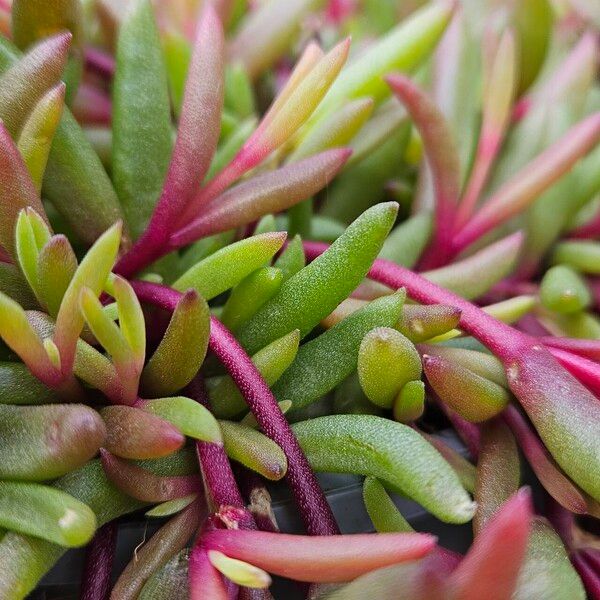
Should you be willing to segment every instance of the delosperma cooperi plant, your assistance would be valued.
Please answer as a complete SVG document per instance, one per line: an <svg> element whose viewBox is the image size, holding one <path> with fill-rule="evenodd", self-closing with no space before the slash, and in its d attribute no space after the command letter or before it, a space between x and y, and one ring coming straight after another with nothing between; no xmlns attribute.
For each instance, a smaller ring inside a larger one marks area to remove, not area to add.
<svg viewBox="0 0 600 600"><path fill-rule="evenodd" d="M315 599L600 599L600 89L598 81L600 15L593 3L571 0L474 1L312 0L1 0L0 16L0 600L26 598L65 552L85 547L83 571L73 574L83 600L272 598L272 576L294 580L296 593ZM361 533L342 534L316 473L361 476L362 500L371 521ZM473 543L463 556L404 516L393 501L401 494L446 524L472 524ZM137 549L124 569L114 563L120 525L133 514L160 525ZM281 531L271 504L272 486L287 486L305 533ZM460 452L440 431L453 431L462 443Z"/></svg>

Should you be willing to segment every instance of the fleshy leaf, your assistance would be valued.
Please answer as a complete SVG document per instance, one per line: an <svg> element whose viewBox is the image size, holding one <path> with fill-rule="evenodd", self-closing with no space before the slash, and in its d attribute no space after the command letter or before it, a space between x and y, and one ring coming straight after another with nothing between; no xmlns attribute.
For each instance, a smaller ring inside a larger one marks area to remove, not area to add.
<svg viewBox="0 0 600 600"><path fill-rule="evenodd" d="M510 400L510 396L507 390L492 381L441 357L423 354L423 367L428 380L440 399L461 416L471 422L479 422L487 420L498 414L506 407Z"/></svg>
<svg viewBox="0 0 600 600"><path fill-rule="evenodd" d="M181 389L191 381L200 367L206 354L210 329L210 316L208 306L201 296L195 290L190 290L183 295L174 312L162 340L142 372L141 385L144 391L155 396L163 396Z"/></svg>
<svg viewBox="0 0 600 600"><path fill-rule="evenodd" d="M104 441L106 432L103 421L94 410L86 406L73 404L67 405L57 404L37 407L28 407L0 405L0 450L0 475L2 479L38 481L54 479L84 464L95 455Z"/></svg>
<svg viewBox="0 0 600 600"><path fill-rule="evenodd" d="M594 241L574 240L569 240L558 243L552 256L553 262L569 266L583 273L596 275L600 274L600 243Z"/></svg>
<svg viewBox="0 0 600 600"><path fill-rule="evenodd" d="M232 331L236 330L259 310L261 306L279 291L283 278L282 272L279 268L271 267L264 267L252 273L240 282L232 291L224 306L221 316L221 322Z"/></svg>
<svg viewBox="0 0 600 600"><path fill-rule="evenodd" d="M0 76L0 117L8 131L14 136L19 132L28 116L45 93L52 87L58 84L62 76L72 35L64 32L48 38L38 43L12 66Z"/></svg>
<svg viewBox="0 0 600 600"><path fill-rule="evenodd" d="M82 546L89 542L96 529L96 517L88 506L69 495L53 487L31 483L1 481L0 486L0 526L27 535L35 536L66 547Z"/></svg>
<svg viewBox="0 0 600 600"><path fill-rule="evenodd" d="M409 218L393 229L384 243L379 256L397 263L406 267L411 268L415 265L429 241L433 227L433 221L431 213L423 212Z"/></svg>
<svg viewBox="0 0 600 600"><path fill-rule="evenodd" d="M389 327L396 322L402 309L405 297L404 291L375 300L314 339L301 346L296 358L274 387L273 392L280 401L288 400L292 402L292 410L304 408L330 391L340 383L356 369L362 340L367 332L378 326Z"/></svg>
<svg viewBox="0 0 600 600"><path fill-rule="evenodd" d="M138 0L132 2L120 27L116 57L117 65L113 87L113 112L112 175L132 236L137 239L145 228L161 191L171 155L172 140L170 106L165 65L158 32L151 5L147 0Z"/></svg>
<svg viewBox="0 0 600 600"><path fill-rule="evenodd" d="M113 226L100 237L87 253L76 270L62 299L56 320L56 329L53 339L60 352L63 374L69 374L72 369L75 353L76 342L83 327L85 321L78 308L81 292L85 286L90 289L95 295L99 296L105 284L116 257L121 237L121 222Z"/></svg>
<svg viewBox="0 0 600 600"><path fill-rule="evenodd" d="M293 429L313 469L320 472L351 473L376 477L384 484L422 504L427 510L445 522L464 523L471 519L475 511L475 506L462 486L456 474L433 447L408 426L371 415L338 415L318 418L294 424Z"/></svg>
<svg viewBox="0 0 600 600"><path fill-rule="evenodd" d="M196 289L207 301L237 284L245 277L268 262L281 247L285 240L285 233L266 233L245 239L225 247L206 258L192 267L174 282L173 286L176 290L184 291L190 288Z"/></svg>
<svg viewBox="0 0 600 600"><path fill-rule="evenodd" d="M481 445L478 458L475 497L478 505L474 520L474 530L477 535L493 515L508 498L518 490L520 481L520 466L518 448L514 437L506 425L500 420L494 420L482 426Z"/></svg>
<svg viewBox="0 0 600 600"><path fill-rule="evenodd" d="M278 294L270 300L240 329L239 340L249 351L253 352L293 329L299 329L302 338L324 317L330 313L361 281L378 252L395 218L398 207L394 202L373 207L355 221L327 252L284 282Z"/></svg>
<svg viewBox="0 0 600 600"><path fill-rule="evenodd" d="M287 469L287 460L284 453L278 445L263 434L250 427L230 421L220 421L219 424L221 428L225 450L230 458L257 472L264 477L270 480L278 480L284 477Z"/></svg>
<svg viewBox="0 0 600 600"><path fill-rule="evenodd" d="M156 475L141 467L113 455L102 448L100 452L103 468L109 480L122 492L140 501L154 503L167 501L187 496L192 493L198 493L201 488L201 481L198 475L162 476Z"/></svg>
<svg viewBox="0 0 600 600"><path fill-rule="evenodd" d="M401 389L394 400L393 405L393 411L394 419L402 423L409 423L414 421L420 417L423 413L425 408L425 385L423 381L419 380L414 380L406 383Z"/></svg>
<svg viewBox="0 0 600 600"><path fill-rule="evenodd" d="M400 512L390 497L382 484L375 477L367 477L364 482L363 489L363 500L368 513L377 532L381 533L404 532L409 532L414 530Z"/></svg>
<svg viewBox="0 0 600 600"><path fill-rule="evenodd" d="M106 425L107 436L103 446L116 456L132 459L154 459L169 455L182 447L185 441L185 436L172 424L160 417L134 407L122 406L109 406L99 411Z"/></svg>
<svg viewBox="0 0 600 600"><path fill-rule="evenodd" d="M423 557L434 547L434 537L425 534L407 533L338 535L328 536L304 536L253 531L216 530L204 533L201 540L202 547L222 552L230 557L248 562L271 573L300 581L315 582L340 582L349 580L375 568ZM319 555L319 562L313 559Z"/></svg>
<svg viewBox="0 0 600 600"><path fill-rule="evenodd" d="M253 221L266 213L275 213L280 212L311 196L327 185L344 164L349 155L349 151L344 149L334 149L256 176L228 190L204 207L199 217L185 226L172 236L171 243L176 247L180 247L205 236L235 228Z"/></svg>
<svg viewBox="0 0 600 600"><path fill-rule="evenodd" d="M586 308L590 305L592 300L590 292L584 280L570 267L558 265L551 268L545 273L540 285L540 300L544 306L550 310L562 313L568 313L577 312Z"/></svg>
<svg viewBox="0 0 600 600"><path fill-rule="evenodd" d="M220 552L212 550L208 550L208 557L212 565L220 572L230 580L238 585L255 589L261 589L268 588L271 583L271 578L266 572L246 562L231 558Z"/></svg>
<svg viewBox="0 0 600 600"><path fill-rule="evenodd" d="M397 330L386 327L379 327L366 334L361 342L358 354L358 373L361 385L367 396L372 402L384 408L391 408L395 398L409 381L419 379L421 375L421 362L418 352L411 342Z"/></svg>
<svg viewBox="0 0 600 600"><path fill-rule="evenodd" d="M452 306L440 305L419 305L407 304L404 308L400 319L397 325L398 330L414 343L418 343L444 334L450 331L456 327L460 320L460 310Z"/></svg>
<svg viewBox="0 0 600 600"><path fill-rule="evenodd" d="M65 83L60 83L40 98L25 122L19 135L17 145L38 193L41 191L42 182L53 138L62 116L65 93Z"/></svg>
<svg viewBox="0 0 600 600"><path fill-rule="evenodd" d="M214 443L222 443L222 437L219 424L207 408L188 398L180 396L143 401L143 409L170 422L186 435L199 440Z"/></svg>

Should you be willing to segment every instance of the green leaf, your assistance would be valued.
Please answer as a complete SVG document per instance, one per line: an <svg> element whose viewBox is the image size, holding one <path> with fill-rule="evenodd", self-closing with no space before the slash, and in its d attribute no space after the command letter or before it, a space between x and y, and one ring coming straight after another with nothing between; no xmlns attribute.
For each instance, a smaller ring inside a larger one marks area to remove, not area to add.
<svg viewBox="0 0 600 600"><path fill-rule="evenodd" d="M268 262L281 247L285 239L285 233L268 233L251 237L229 245L206 258L192 267L174 282L173 287L182 292L190 288L196 289L205 299L209 300L239 283L245 277Z"/></svg>
<svg viewBox="0 0 600 600"><path fill-rule="evenodd" d="M402 515L390 497L382 484L375 477L367 477L364 482L363 489L363 500L370 518L375 528L378 533L405 532L415 531Z"/></svg>
<svg viewBox="0 0 600 600"><path fill-rule="evenodd" d="M220 321L232 331L235 331L257 312L264 303L270 299L278 292L283 280L282 270L274 267L264 267L250 274L233 289L223 309Z"/></svg>
<svg viewBox="0 0 600 600"><path fill-rule="evenodd" d="M406 383L402 388L394 400L393 407L394 420L404 423L409 423L414 421L419 418L423 414L425 406L425 384L420 380L414 380Z"/></svg>
<svg viewBox="0 0 600 600"><path fill-rule="evenodd" d="M121 222L114 225L100 237L88 251L75 272L63 297L56 320L56 327L53 339L60 352L63 373L70 373L74 360L76 343L85 321L79 310L79 302L81 292L85 286L90 289L94 295L99 296L104 287L109 274L114 264L117 254L121 237Z"/></svg>
<svg viewBox="0 0 600 600"><path fill-rule="evenodd" d="M519 487L521 474L519 453L516 441L510 430L502 421L497 419L482 426L481 431L481 445L478 457L475 496L478 505L473 524L475 535L479 533L494 514Z"/></svg>
<svg viewBox="0 0 600 600"><path fill-rule="evenodd" d="M400 332L414 343L418 343L444 334L454 329L459 323L461 314L460 310L452 306L440 305L419 305L407 304L404 308L401 318L396 325Z"/></svg>
<svg viewBox="0 0 600 600"><path fill-rule="evenodd" d="M274 266L280 270L282 274L282 280L285 281L300 271L306 264L306 260L302 244L302 240L298 234L287 244L287 246L274 263Z"/></svg>
<svg viewBox="0 0 600 600"><path fill-rule="evenodd" d="M64 32L48 38L37 44L0 76L0 116L5 126L13 137L17 135L29 115L36 105L47 91L58 84L61 78L66 61L72 35Z"/></svg>
<svg viewBox="0 0 600 600"><path fill-rule="evenodd" d="M570 313L577 312L586 308L590 305L592 301L591 294L583 278L575 271L571 268L563 265L558 265L547 270L542 279L540 286L540 300L544 306L550 310L561 313Z"/></svg>
<svg viewBox="0 0 600 600"><path fill-rule="evenodd" d="M54 134L62 116L65 94L65 83L60 83L43 95L34 107L24 124L18 138L18 147L38 193L41 191L42 183Z"/></svg>
<svg viewBox="0 0 600 600"><path fill-rule="evenodd" d="M186 37L175 31L169 30L164 32L163 47L170 93L173 106L176 117L179 118L184 94L186 77L192 53L191 45Z"/></svg>
<svg viewBox="0 0 600 600"><path fill-rule="evenodd" d="M102 420L96 411L87 406L74 404L57 404L44 406L30 407L0 405L0 479L35 481L51 480L77 468L94 456L104 441L106 431Z"/></svg>
<svg viewBox="0 0 600 600"><path fill-rule="evenodd" d="M131 351L135 364L135 369L141 373L144 364L146 348L146 331L144 317L141 306L133 289L127 280L119 276L112 276L108 279L112 286L111 294L115 298L118 310L119 327Z"/></svg>
<svg viewBox="0 0 600 600"><path fill-rule="evenodd" d="M141 386L145 393L157 396L163 396L180 390L188 384L196 374L202 363L206 354L210 330L210 315L208 306L204 300L197 292L190 290L184 294L178 303L173 313L167 329L159 345L148 362L142 373L141 380Z"/></svg>
<svg viewBox="0 0 600 600"><path fill-rule="evenodd" d="M219 425L208 409L191 399L181 396L144 401L142 407L147 411L162 418L171 423L187 436L206 442L222 443L222 436Z"/></svg>
<svg viewBox="0 0 600 600"><path fill-rule="evenodd" d="M320 320L329 314L361 282L377 254L395 218L398 208L396 203L386 203L374 207L363 214L325 252L283 284L278 294L264 305L240 330L238 338L250 353L293 329L299 329L302 337L306 336Z"/></svg>
<svg viewBox="0 0 600 600"><path fill-rule="evenodd" d="M27 282L24 278L21 272L15 265L7 263L0 262L0 292L11 298L20 304L24 309L35 309L39 308L39 304Z"/></svg>
<svg viewBox="0 0 600 600"><path fill-rule="evenodd" d="M362 340L359 348L357 368L361 386L370 400L382 408L391 408L395 398L403 387L410 381L420 379L421 373L421 362L420 357L416 349L409 339L396 330L389 327L378 327L368 332Z"/></svg>
<svg viewBox="0 0 600 600"><path fill-rule="evenodd" d="M56 392L39 381L29 370L25 364L18 362L0 362L0 396L4 404L27 405L33 405L55 403L59 401L59 397Z"/></svg>
<svg viewBox="0 0 600 600"><path fill-rule="evenodd" d="M441 268L423 273L424 277L436 284L460 295L467 299L473 299L479 297L487 291L496 283L510 274L516 265L522 245L523 239L521 233L513 234L487 246L470 256L457 262Z"/></svg>
<svg viewBox="0 0 600 600"><path fill-rule="evenodd" d="M591 274L595 275L600 274L600 243L595 241L581 240L571 240L558 243L552 256L552 262L562 264L571 267L576 270L586 274Z"/></svg>
<svg viewBox="0 0 600 600"><path fill-rule="evenodd" d="M158 31L150 2L146 0L136 0L131 3L120 27L116 56L116 69L113 87L113 120L112 171L114 184L133 238L137 238L145 229L161 191L171 155L172 145L171 116L166 70Z"/></svg>
<svg viewBox="0 0 600 600"><path fill-rule="evenodd" d="M389 90L383 80L383 76L393 71L411 71L425 61L437 44L449 21L453 11L452 2L432 2L412 15L380 39L344 70L314 116L318 118L337 109L344 99L371 96L378 100L389 94Z"/></svg>
<svg viewBox="0 0 600 600"><path fill-rule="evenodd" d="M42 203L20 154L4 125L0 122L0 167L0 221L0 244L13 258L17 259L15 244L15 229L18 216L22 209L31 208L39 215L46 215Z"/></svg>
<svg viewBox="0 0 600 600"><path fill-rule="evenodd" d="M475 373L469 369L458 365L442 357L423 354L423 367L428 380L432 387L443 402L468 421L479 422L492 418L501 412L510 402L510 393L503 387Z"/></svg>
<svg viewBox="0 0 600 600"><path fill-rule="evenodd" d="M255 112L254 94L251 82L244 67L236 62L226 67L225 74L224 101L224 107L239 117L244 118L251 116Z"/></svg>
<svg viewBox="0 0 600 600"><path fill-rule="evenodd" d="M273 392L279 401L288 400L292 402L292 411L305 407L333 389L356 369L361 342L367 332L377 326L388 327L396 322L402 309L406 293L402 290L395 294L377 299L351 315L313 340L302 345L295 360L273 388Z"/></svg>
<svg viewBox="0 0 600 600"><path fill-rule="evenodd" d="M532 598L554 598L558 600L583 600L587 597L580 578L570 561L562 541L550 524L544 519L538 516L532 520L532 527L525 560L520 572L513 598L517 600L528 600Z"/></svg>
<svg viewBox="0 0 600 600"><path fill-rule="evenodd" d="M475 505L462 487L456 474L433 447L426 442L420 435L409 427L383 418L367 415L336 415L313 419L292 425L293 430L312 467L318 472L349 473L375 477L388 487L410 497L443 521L453 523L464 523L471 519L475 511Z"/></svg>
<svg viewBox="0 0 600 600"><path fill-rule="evenodd" d="M294 360L297 354L300 339L298 330L295 330L269 344L252 356L252 361L269 386L273 385L281 376ZM219 418L232 418L242 413L247 406L243 397L231 377L228 375L217 379L207 381L212 410Z"/></svg>
<svg viewBox="0 0 600 600"><path fill-rule="evenodd" d="M182 498L178 498L164 502L145 512L145 516L149 517L162 518L173 515L181 511L191 504L198 496L198 494L191 494Z"/></svg>
<svg viewBox="0 0 600 600"><path fill-rule="evenodd" d="M82 546L89 542L96 530L96 517L88 506L65 493L52 487L30 483L0 481L0 525L11 530L41 538L67 547Z"/></svg>
<svg viewBox="0 0 600 600"><path fill-rule="evenodd" d="M20 49L25 49L33 43L52 34L68 29L74 35L74 41L79 42L79 38L82 32L82 10L81 3L77 0L53 0L49 2L45 0L14 0L11 9L11 26L14 42Z"/></svg>
<svg viewBox="0 0 600 600"><path fill-rule="evenodd" d="M268 437L251 427L230 421L219 421L226 453L229 457L270 480L276 481L283 478L287 470L287 459L282 449Z"/></svg>
<svg viewBox="0 0 600 600"><path fill-rule="evenodd" d="M415 265L428 243L432 232L433 221L430 213L424 212L411 217L394 228L384 243L381 251L378 257L390 260L406 267L411 268Z"/></svg>

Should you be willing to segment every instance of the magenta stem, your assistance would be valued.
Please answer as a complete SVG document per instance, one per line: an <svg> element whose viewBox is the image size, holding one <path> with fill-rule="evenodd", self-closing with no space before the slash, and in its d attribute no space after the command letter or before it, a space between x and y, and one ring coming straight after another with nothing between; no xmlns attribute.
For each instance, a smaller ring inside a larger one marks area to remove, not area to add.
<svg viewBox="0 0 600 600"><path fill-rule="evenodd" d="M594 568L578 553L573 553L571 556L571 561L578 572L587 591L590 600L600 600L600 576Z"/></svg>
<svg viewBox="0 0 600 600"><path fill-rule="evenodd" d="M288 462L287 480L292 490L308 533L312 535L333 535L339 532L331 509L305 456L269 387L247 354L227 328L220 323L216 318L212 317L209 347L225 367L240 390L263 432L280 446L286 455ZM147 282L131 281L132 286L141 301L152 303L173 311L181 294L172 288Z"/></svg>
<svg viewBox="0 0 600 600"><path fill-rule="evenodd" d="M86 550L83 579L81 585L80 600L108 600L111 586L111 575L116 545L117 527L116 522L112 521L99 528Z"/></svg>
<svg viewBox="0 0 600 600"><path fill-rule="evenodd" d="M545 346L560 349L591 360L600 361L600 340L573 338L553 337L555 336L545 335L539 339Z"/></svg>
<svg viewBox="0 0 600 600"><path fill-rule="evenodd" d="M197 453L203 474L209 502L217 513L221 507L230 506L239 509L245 513L240 525L241 528L256 529L256 525L250 512L246 510L244 502L238 487L228 458L222 446L212 443L197 441L196 446ZM186 389L186 394L209 409L210 404L202 376L199 373Z"/></svg>

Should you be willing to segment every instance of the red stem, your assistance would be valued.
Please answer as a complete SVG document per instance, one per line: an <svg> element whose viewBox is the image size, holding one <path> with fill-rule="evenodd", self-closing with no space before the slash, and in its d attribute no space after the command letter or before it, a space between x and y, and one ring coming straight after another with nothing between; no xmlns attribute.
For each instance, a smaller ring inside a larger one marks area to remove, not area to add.
<svg viewBox="0 0 600 600"><path fill-rule="evenodd" d="M238 387L264 433L282 448L288 460L288 469L286 477L294 495L307 531L312 535L332 535L339 532L332 512L312 470L277 402L270 389L249 357L231 333L216 318L212 317L209 347L223 364ZM147 282L133 281L131 283L140 300L173 311L181 294L172 288Z"/></svg>
<svg viewBox="0 0 600 600"><path fill-rule="evenodd" d="M112 521L99 528L86 551L83 579L81 585L80 600L108 600L110 589L112 568L116 545L117 527L116 522Z"/></svg>

